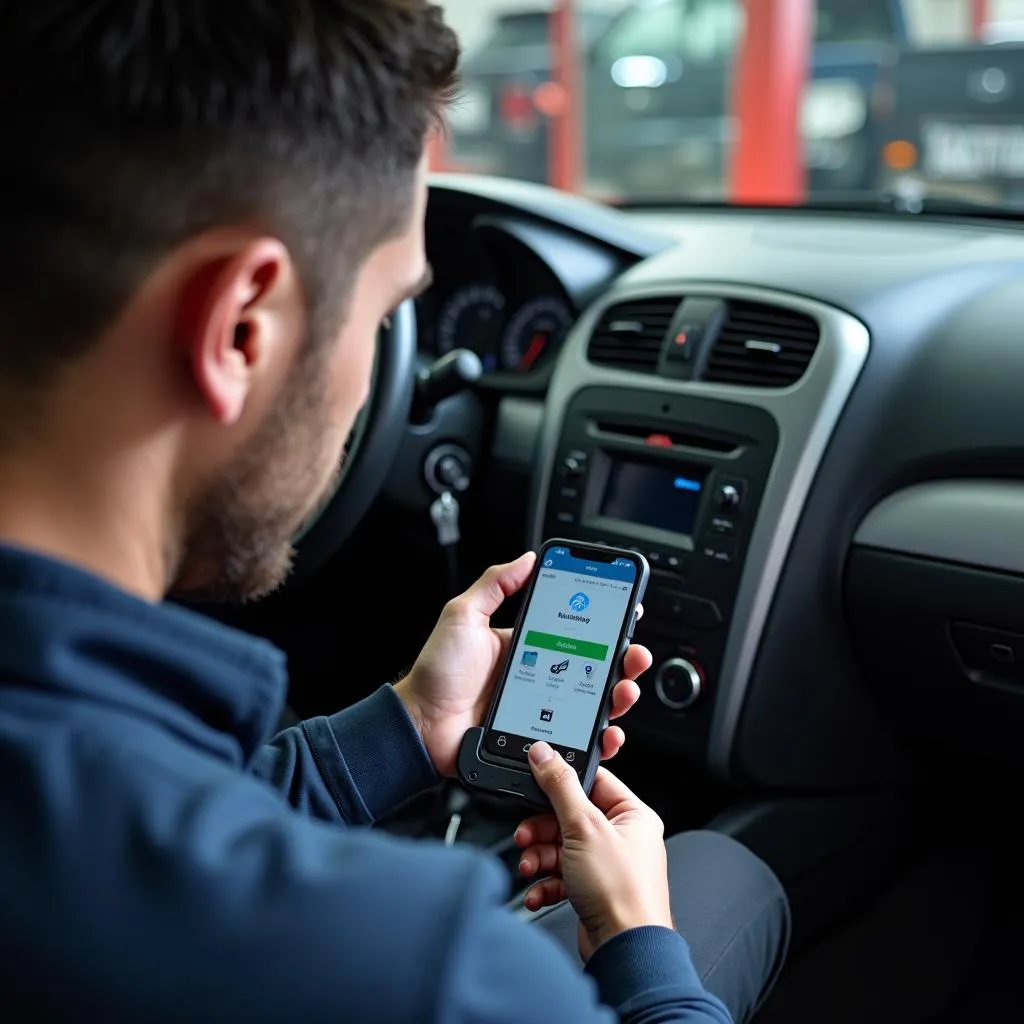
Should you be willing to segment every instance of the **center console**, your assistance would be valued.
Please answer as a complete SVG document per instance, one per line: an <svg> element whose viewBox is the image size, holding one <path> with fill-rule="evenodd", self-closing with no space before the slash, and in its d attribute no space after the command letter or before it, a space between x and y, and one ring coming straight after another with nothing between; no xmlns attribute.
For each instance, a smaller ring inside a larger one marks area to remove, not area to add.
<svg viewBox="0 0 1024 1024"><path fill-rule="evenodd" d="M698 758L704 754L717 683L749 543L780 440L776 421L765 409L682 394L668 394L639 389L588 387L576 393L566 409L544 513L544 534L631 548L642 552L651 563L652 575L636 637L654 652L654 668L643 682L644 696L630 717L630 728Z"/></svg>

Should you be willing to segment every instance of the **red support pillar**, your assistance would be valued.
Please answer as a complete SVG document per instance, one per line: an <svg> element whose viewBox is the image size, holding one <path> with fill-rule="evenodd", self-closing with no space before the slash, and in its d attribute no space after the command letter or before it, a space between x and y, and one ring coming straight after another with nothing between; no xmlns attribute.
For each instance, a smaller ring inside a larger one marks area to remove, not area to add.
<svg viewBox="0 0 1024 1024"><path fill-rule="evenodd" d="M582 183L581 136L580 56L576 44L574 0L556 0L550 17L550 40L553 89L541 105L549 119L549 183L557 188L573 192L579 191Z"/></svg>
<svg viewBox="0 0 1024 1024"><path fill-rule="evenodd" d="M791 205L803 201L806 185L800 125L801 108L811 55L816 0L745 0L746 26L740 48L733 105L738 132L732 163L732 198L735 203Z"/></svg>
<svg viewBox="0 0 1024 1024"><path fill-rule="evenodd" d="M446 139L441 131L432 131L427 140L427 154L429 171L442 172L450 169L448 165Z"/></svg>
<svg viewBox="0 0 1024 1024"><path fill-rule="evenodd" d="M981 38L984 30L988 23L989 13L989 5L988 0L970 0L971 32L973 39L977 40Z"/></svg>

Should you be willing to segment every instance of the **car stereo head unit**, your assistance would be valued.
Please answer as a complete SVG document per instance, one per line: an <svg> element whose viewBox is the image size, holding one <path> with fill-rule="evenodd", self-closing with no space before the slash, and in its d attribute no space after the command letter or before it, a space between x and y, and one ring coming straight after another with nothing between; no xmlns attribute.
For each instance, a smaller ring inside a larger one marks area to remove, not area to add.
<svg viewBox="0 0 1024 1024"><path fill-rule="evenodd" d="M727 444L721 437L708 438L703 449L693 447L698 442L691 429L686 435L666 431L661 424L630 425L606 420L589 422L584 437L569 440L553 476L549 506L554 525L604 533L632 542L689 554L700 550L700 545L720 551L718 561L731 562L730 545L722 542L736 539L764 468L750 463L751 445L746 439Z"/></svg>
<svg viewBox="0 0 1024 1024"><path fill-rule="evenodd" d="M778 428L772 416L762 409L690 396L665 396L644 391L592 388L579 392L568 408L556 460L548 486L543 523L545 536L560 535L635 549L647 557L652 570L639 637L655 651L656 660L666 664L685 660L700 677L700 688L708 694L719 671L746 552L778 444ZM658 692L663 712L696 714L691 703L675 694ZM696 678L687 672L679 680Z"/></svg>

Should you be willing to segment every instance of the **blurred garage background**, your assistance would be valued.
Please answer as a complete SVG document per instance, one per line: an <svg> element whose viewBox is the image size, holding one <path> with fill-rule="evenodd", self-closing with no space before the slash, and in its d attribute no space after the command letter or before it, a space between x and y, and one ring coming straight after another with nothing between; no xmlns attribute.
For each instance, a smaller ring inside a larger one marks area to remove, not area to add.
<svg viewBox="0 0 1024 1024"><path fill-rule="evenodd" d="M875 197L878 202L914 202L924 195L981 203L1014 204L1024 199L1024 0L547 0L448 0L444 7L466 46L462 94L452 113L449 138L435 150L435 169L492 174L553 185L625 205L661 205L692 201L791 203L826 196Z"/></svg>

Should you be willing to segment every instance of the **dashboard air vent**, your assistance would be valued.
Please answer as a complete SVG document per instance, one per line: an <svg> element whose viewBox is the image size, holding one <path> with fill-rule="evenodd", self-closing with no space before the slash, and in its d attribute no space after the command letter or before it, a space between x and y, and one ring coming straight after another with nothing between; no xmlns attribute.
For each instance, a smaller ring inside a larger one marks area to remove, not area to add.
<svg viewBox="0 0 1024 1024"><path fill-rule="evenodd" d="M682 301L680 296L629 301L609 307L601 316L590 341L587 358L595 364L646 373L656 372L662 346L672 321Z"/></svg>
<svg viewBox="0 0 1024 1024"><path fill-rule="evenodd" d="M714 345L703 379L708 382L754 387L781 388L795 384L803 377L820 341L820 327L812 317L788 309L758 303L731 301L727 318Z"/></svg>

